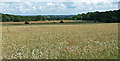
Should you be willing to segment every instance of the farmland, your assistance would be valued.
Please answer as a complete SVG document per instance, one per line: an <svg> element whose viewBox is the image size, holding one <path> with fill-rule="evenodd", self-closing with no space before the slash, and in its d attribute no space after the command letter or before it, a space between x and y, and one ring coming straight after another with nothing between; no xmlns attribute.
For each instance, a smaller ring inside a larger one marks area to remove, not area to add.
<svg viewBox="0 0 120 61"><path fill-rule="evenodd" d="M57 21L29 21L30 24L39 24L43 23L41 24L46 23L55 23L53 22L58 23L61 21L59 20ZM0 23L5 24L24 24L26 22L0 22ZM69 20L68 20L64 20L64 22L73 22Z"/></svg>
<svg viewBox="0 0 120 61"><path fill-rule="evenodd" d="M12 25L14 26L8 25L10 26L3 25L2 28L2 58L4 58L9 59L7 58L16 59L71 59L69 58L74 59L117 59L118 57L118 23L99 23L95 24L67 24L63 25L59 24L51 25L44 24L46 25Z"/></svg>

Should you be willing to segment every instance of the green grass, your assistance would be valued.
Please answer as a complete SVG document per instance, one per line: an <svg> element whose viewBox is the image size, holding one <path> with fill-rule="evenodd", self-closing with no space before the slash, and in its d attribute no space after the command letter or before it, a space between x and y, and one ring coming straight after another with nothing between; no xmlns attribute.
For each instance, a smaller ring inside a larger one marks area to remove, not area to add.
<svg viewBox="0 0 120 61"><path fill-rule="evenodd" d="M19 25L15 26L15 25L10 26L12 25L7 26L3 25L2 30L2 58L22 59L79 59L117 59L118 57L118 24L116 23L106 23L102 24L98 23L100 24L75 24L59 25L61 24L49 25ZM71 42L73 42L73 47L71 43ZM64 49L67 48L67 50Z"/></svg>

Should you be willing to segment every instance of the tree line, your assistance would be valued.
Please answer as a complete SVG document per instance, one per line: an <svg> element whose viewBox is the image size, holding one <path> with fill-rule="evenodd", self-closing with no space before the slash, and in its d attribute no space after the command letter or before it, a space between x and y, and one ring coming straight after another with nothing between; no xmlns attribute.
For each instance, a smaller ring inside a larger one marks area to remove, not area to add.
<svg viewBox="0 0 120 61"><path fill-rule="evenodd" d="M0 13L2 16L2 22L12 22L10 21L14 22L29 21L41 21L50 20L48 21L53 20L80 20L87 21L102 22L111 23L116 22L120 22L120 10L116 10L112 11L100 12L99 11L93 12L89 12L85 14L85 13L80 14L76 15L47 15L43 16L39 15L35 16L23 16L17 15L3 14Z"/></svg>
<svg viewBox="0 0 120 61"><path fill-rule="evenodd" d="M120 10L115 10L113 11L99 12L98 11L94 12L89 12L85 14L86 13L79 14L73 17L75 21L76 20L84 20L97 22L101 22L110 23L115 23L113 22L117 23L115 22L120 22Z"/></svg>
<svg viewBox="0 0 120 61"><path fill-rule="evenodd" d="M54 20L71 20L73 17L74 16L76 15L47 15L43 16L39 15L35 16L24 16L16 15L4 14L0 13L1 16L2 14L2 22L16 22L29 21L42 21L49 20L47 21Z"/></svg>
<svg viewBox="0 0 120 61"><path fill-rule="evenodd" d="M46 15L45 18L46 16L46 20L72 20L75 15Z"/></svg>
<svg viewBox="0 0 120 61"><path fill-rule="evenodd" d="M2 16L2 22L12 22L10 21L15 22L30 21L44 21L45 19L45 17L40 15L36 16L23 16L15 15L5 14L1 14Z"/></svg>

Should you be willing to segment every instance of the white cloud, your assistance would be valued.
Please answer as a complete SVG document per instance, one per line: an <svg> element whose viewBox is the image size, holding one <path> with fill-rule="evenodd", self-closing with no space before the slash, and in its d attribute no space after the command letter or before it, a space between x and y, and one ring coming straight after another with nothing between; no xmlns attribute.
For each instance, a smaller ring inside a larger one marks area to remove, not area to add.
<svg viewBox="0 0 120 61"><path fill-rule="evenodd" d="M35 7L33 7L33 9L38 9ZM41 9L41 7L38 8Z"/></svg>
<svg viewBox="0 0 120 61"><path fill-rule="evenodd" d="M93 11L97 11L97 10L101 11L110 10L110 9L112 10L117 9L117 4L113 4L113 2L117 2L120 0L68 0L70 1L66 0L61 0L57 1L59 0L53 0L55 1L51 0L47 1L49 0L40 0L42 1L38 0L34 1L35 0L0 0L1 4L0 2L0 13L5 13L20 14L69 14L73 13L76 14L84 12ZM36 2L39 1L41 2ZM35 2L32 2L33 1Z"/></svg>
<svg viewBox="0 0 120 61"><path fill-rule="evenodd" d="M54 4L50 2L51 3L47 3L48 6L55 6L55 4Z"/></svg>
<svg viewBox="0 0 120 61"><path fill-rule="evenodd" d="M92 2L112 2L117 1L118 2L120 0L35 0L37 1L33 0L0 0L0 2L89 2L87 3Z"/></svg>
<svg viewBox="0 0 120 61"><path fill-rule="evenodd" d="M24 2L25 4L30 6L33 5L29 2Z"/></svg>

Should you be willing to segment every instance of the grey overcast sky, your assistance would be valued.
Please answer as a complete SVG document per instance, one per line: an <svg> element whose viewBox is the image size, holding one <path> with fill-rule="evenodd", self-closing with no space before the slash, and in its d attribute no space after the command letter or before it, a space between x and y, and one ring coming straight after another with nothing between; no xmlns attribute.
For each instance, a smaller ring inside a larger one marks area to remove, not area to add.
<svg viewBox="0 0 120 61"><path fill-rule="evenodd" d="M73 15L83 13L89 12L100 11L116 10L118 9L118 1L120 0L58 0L60 1L56 0L35 0L37 1L33 0L0 0L0 13L12 14L19 15Z"/></svg>

